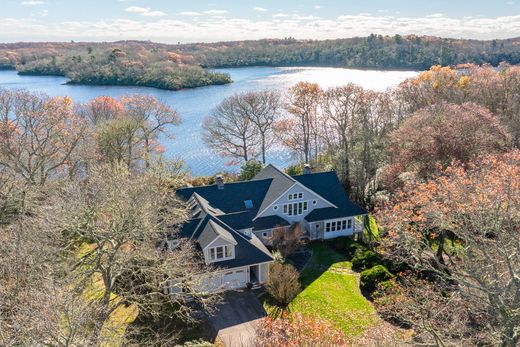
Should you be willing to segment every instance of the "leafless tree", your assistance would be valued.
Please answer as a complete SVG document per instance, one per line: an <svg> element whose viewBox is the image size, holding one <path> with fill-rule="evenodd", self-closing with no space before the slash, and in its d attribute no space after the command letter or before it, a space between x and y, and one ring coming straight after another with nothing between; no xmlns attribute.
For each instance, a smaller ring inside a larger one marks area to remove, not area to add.
<svg viewBox="0 0 520 347"><path fill-rule="evenodd" d="M279 304L285 307L301 292L301 285L299 281L299 272L290 264L273 263L270 267L269 273L269 277L265 285L268 292Z"/></svg>
<svg viewBox="0 0 520 347"><path fill-rule="evenodd" d="M272 235L269 241L273 248L277 250L281 253L284 258L295 253L302 245L301 237L302 233L301 224L295 224L289 227L277 227L272 230Z"/></svg>
<svg viewBox="0 0 520 347"><path fill-rule="evenodd" d="M257 127L250 117L249 111L243 95L238 94L227 98L213 110L212 115L205 120L203 126L204 131L203 138L204 142L212 149L223 156L226 156L247 161L256 157L259 151L259 131Z"/></svg>
<svg viewBox="0 0 520 347"><path fill-rule="evenodd" d="M260 150L262 158L262 163L266 164L266 152L270 147L274 140L274 131L273 126L277 119L280 106L280 93L276 91L268 90L253 92L247 92L236 96L237 105L255 126L260 139Z"/></svg>

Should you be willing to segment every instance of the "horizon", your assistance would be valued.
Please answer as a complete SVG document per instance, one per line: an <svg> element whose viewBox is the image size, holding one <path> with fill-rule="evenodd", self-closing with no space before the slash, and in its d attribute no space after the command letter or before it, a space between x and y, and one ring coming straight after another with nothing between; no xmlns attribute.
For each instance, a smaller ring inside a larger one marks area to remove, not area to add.
<svg viewBox="0 0 520 347"><path fill-rule="evenodd" d="M66 2L62 0L6 0L0 15L0 42L10 43L23 42L71 42L153 41L167 44L186 43L207 43L293 37L299 40L345 39L355 37L364 37L372 34L392 36L396 34L402 35L435 36L444 38L486 40L515 38L520 36L520 0L501 0L495 3L476 1L469 6L462 0L451 1L443 0L420 4L407 0L394 1L390 4L382 0L366 2L356 1L343 2L338 0L306 0L280 3L270 0L245 3L235 0L215 2L199 1L188 3L154 0L101 0Z"/></svg>

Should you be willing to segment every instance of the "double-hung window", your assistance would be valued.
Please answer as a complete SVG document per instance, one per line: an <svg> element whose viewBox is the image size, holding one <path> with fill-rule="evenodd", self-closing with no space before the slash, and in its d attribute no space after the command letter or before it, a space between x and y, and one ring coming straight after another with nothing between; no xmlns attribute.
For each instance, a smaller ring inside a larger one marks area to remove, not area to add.
<svg viewBox="0 0 520 347"><path fill-rule="evenodd" d="M233 255L233 250L232 245L227 245L223 246L219 246L215 247L209 249L209 256L210 260L214 261L224 259L231 258Z"/></svg>

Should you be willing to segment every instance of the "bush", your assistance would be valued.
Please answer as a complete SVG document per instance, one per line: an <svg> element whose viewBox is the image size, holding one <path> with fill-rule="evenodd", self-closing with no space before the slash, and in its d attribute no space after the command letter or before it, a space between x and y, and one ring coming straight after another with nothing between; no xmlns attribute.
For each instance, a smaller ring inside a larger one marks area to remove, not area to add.
<svg viewBox="0 0 520 347"><path fill-rule="evenodd" d="M378 284L391 279L394 277L388 270L385 266L381 265L377 265L369 269L362 271L360 277L360 286L362 290L370 292L374 291Z"/></svg>
<svg viewBox="0 0 520 347"><path fill-rule="evenodd" d="M303 173L303 165L299 164L294 164L296 165L292 165L286 168L286 173L290 176L302 175Z"/></svg>
<svg viewBox="0 0 520 347"><path fill-rule="evenodd" d="M299 274L293 265L287 264L274 263L270 266L269 277L265 285L268 292L277 303L284 307L285 307L301 292L301 286L299 280Z"/></svg>
<svg viewBox="0 0 520 347"><path fill-rule="evenodd" d="M299 223L294 223L290 228L282 227L277 227L272 230L272 235L270 241L272 246L275 250L280 252L284 258L286 258L291 255L295 253L302 245L301 237L302 233L301 227Z"/></svg>
<svg viewBox="0 0 520 347"><path fill-rule="evenodd" d="M356 271L361 271L372 268L376 265L381 264L382 260L379 255L372 251L367 249L363 250L359 248L352 259L352 268Z"/></svg>
<svg viewBox="0 0 520 347"><path fill-rule="evenodd" d="M369 250L365 244L359 241L356 241L350 238L346 244L344 249L346 250L346 254L347 258L352 259L357 255L359 254L360 255L365 251Z"/></svg>

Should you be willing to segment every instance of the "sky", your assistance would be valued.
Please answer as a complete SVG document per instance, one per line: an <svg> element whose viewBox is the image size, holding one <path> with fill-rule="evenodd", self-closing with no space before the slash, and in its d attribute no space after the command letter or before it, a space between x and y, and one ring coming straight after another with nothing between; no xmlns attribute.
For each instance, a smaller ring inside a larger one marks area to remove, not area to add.
<svg viewBox="0 0 520 347"><path fill-rule="evenodd" d="M84 41L149 40L166 43L207 42L253 39L294 37L298 39L328 39L366 36L372 33L385 35L404 34L432 35L455 38L488 39L520 37L520 0L373 0L301 0L295 1L273 0L227 0L223 1L175 0L0 0L0 42L35 41Z"/></svg>

